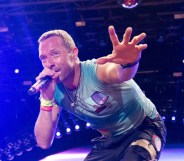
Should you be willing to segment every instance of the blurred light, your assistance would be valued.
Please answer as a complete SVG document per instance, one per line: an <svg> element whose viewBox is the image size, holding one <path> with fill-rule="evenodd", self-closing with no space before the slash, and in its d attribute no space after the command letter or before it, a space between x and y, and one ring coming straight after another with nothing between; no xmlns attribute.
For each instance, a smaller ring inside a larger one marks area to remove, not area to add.
<svg viewBox="0 0 184 161"><path fill-rule="evenodd" d="M162 43L163 43L165 39L163 35L159 35L156 39L157 42Z"/></svg>
<svg viewBox="0 0 184 161"><path fill-rule="evenodd" d="M60 139L62 137L61 133L59 129L57 129L56 134L55 134L57 139Z"/></svg>
<svg viewBox="0 0 184 161"><path fill-rule="evenodd" d="M136 8L134 7L138 6L138 4L142 1L140 0L117 0L117 3L124 8L131 9L132 8Z"/></svg>
<svg viewBox="0 0 184 161"><path fill-rule="evenodd" d="M69 134L71 133L71 129L69 128L70 127L66 128L66 133Z"/></svg>
<svg viewBox="0 0 184 161"><path fill-rule="evenodd" d="M175 122L176 120L176 116L172 116L171 119L172 122Z"/></svg>
<svg viewBox="0 0 184 161"><path fill-rule="evenodd" d="M14 159L14 155L12 153L10 149L6 149L4 155L5 153L5 160L6 160L10 161Z"/></svg>
<svg viewBox="0 0 184 161"><path fill-rule="evenodd" d="M75 125L75 130L78 131L80 130L80 126L79 125Z"/></svg>
<svg viewBox="0 0 184 161"><path fill-rule="evenodd" d="M33 84L32 81L23 81L23 85L27 85L26 86L28 85L29 86Z"/></svg>
<svg viewBox="0 0 184 161"><path fill-rule="evenodd" d="M86 22L82 20L80 21L76 21L75 23L76 27L82 27L86 26Z"/></svg>
<svg viewBox="0 0 184 161"><path fill-rule="evenodd" d="M13 148L13 144L14 145L12 142L8 142L7 145L7 146L9 149Z"/></svg>
<svg viewBox="0 0 184 161"><path fill-rule="evenodd" d="M174 72L173 75L173 77L181 77L182 76L182 72Z"/></svg>
<svg viewBox="0 0 184 161"><path fill-rule="evenodd" d="M33 144L32 146L31 142L28 142L24 144L24 147L25 151L29 152L30 151L33 149Z"/></svg>
<svg viewBox="0 0 184 161"><path fill-rule="evenodd" d="M60 161L58 160L63 161L76 161L74 160L79 161L81 161L86 157L87 153L88 152L83 152L79 151L81 152L76 151L78 152L74 152L62 153L62 154L60 153L52 155L46 157L39 161Z"/></svg>
<svg viewBox="0 0 184 161"><path fill-rule="evenodd" d="M23 153L22 144L22 142L23 144L22 139L18 138L20 139L16 140L18 141L14 143L14 152L16 156L21 156Z"/></svg>
<svg viewBox="0 0 184 161"><path fill-rule="evenodd" d="M3 161L3 155L4 151L1 147L0 149L0 161Z"/></svg>
<svg viewBox="0 0 184 161"><path fill-rule="evenodd" d="M7 154L6 152L6 160L10 161L14 159L14 155L12 153L8 152Z"/></svg>
<svg viewBox="0 0 184 161"><path fill-rule="evenodd" d="M17 75L19 73L19 69L15 69L14 71Z"/></svg>
<svg viewBox="0 0 184 161"><path fill-rule="evenodd" d="M3 32L8 32L9 30L9 28L5 26L0 26L0 30L1 34Z"/></svg>
<svg viewBox="0 0 184 161"><path fill-rule="evenodd" d="M58 137L62 134L58 131L56 133L57 138Z"/></svg>
<svg viewBox="0 0 184 161"><path fill-rule="evenodd" d="M183 19L184 18L184 14L174 14L174 19Z"/></svg>
<svg viewBox="0 0 184 161"><path fill-rule="evenodd" d="M21 156L23 154L23 150L21 149L20 145L15 145L14 148L14 152L16 156Z"/></svg>
<svg viewBox="0 0 184 161"><path fill-rule="evenodd" d="M86 123L86 128L90 128L90 123Z"/></svg>
<svg viewBox="0 0 184 161"><path fill-rule="evenodd" d="M162 116L163 121L166 121L166 116Z"/></svg>

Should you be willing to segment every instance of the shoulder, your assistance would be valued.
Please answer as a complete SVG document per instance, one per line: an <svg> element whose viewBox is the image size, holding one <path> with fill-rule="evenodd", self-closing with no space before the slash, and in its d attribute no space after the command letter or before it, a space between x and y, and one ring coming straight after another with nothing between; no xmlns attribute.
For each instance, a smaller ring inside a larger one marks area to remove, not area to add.
<svg viewBox="0 0 184 161"><path fill-rule="evenodd" d="M81 61L81 65L83 66L87 66L85 67L90 66L96 66L97 65L96 60L97 59L90 59L92 60Z"/></svg>
<svg viewBox="0 0 184 161"><path fill-rule="evenodd" d="M93 72L91 71L95 72L94 71L96 72L97 66L96 59L92 59L92 60L81 61L81 68L83 72Z"/></svg>

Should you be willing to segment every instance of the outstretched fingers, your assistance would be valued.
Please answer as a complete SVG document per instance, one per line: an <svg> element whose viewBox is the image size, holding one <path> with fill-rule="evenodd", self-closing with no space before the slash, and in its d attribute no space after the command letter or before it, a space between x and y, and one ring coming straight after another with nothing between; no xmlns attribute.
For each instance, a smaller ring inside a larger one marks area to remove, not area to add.
<svg viewBox="0 0 184 161"><path fill-rule="evenodd" d="M124 44L128 44L130 40L132 32L132 28L130 27L128 27L125 32L123 36L123 42Z"/></svg>
<svg viewBox="0 0 184 161"><path fill-rule="evenodd" d="M139 44L137 47L138 50L141 51L147 48L149 46L146 44Z"/></svg>
<svg viewBox="0 0 184 161"><path fill-rule="evenodd" d="M134 45L136 45L142 41L146 36L146 34L145 33L141 33L140 35L134 37L130 43Z"/></svg>
<svg viewBox="0 0 184 161"><path fill-rule="evenodd" d="M109 26L108 31L109 31L109 35L113 46L115 46L119 44L118 36L117 35L113 26Z"/></svg>

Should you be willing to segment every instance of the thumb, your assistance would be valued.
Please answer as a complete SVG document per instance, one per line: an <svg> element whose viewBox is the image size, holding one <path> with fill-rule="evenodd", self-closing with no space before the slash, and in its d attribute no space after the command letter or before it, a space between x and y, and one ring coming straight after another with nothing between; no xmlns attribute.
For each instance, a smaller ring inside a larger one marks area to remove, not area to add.
<svg viewBox="0 0 184 161"><path fill-rule="evenodd" d="M112 62L112 59L116 58L115 57L115 55L113 54L109 54L109 55L102 57L101 57L96 60L97 64L104 64L108 62Z"/></svg>
<svg viewBox="0 0 184 161"><path fill-rule="evenodd" d="M97 59L96 62L98 64L104 64L110 61L111 59L112 58L105 57L101 57Z"/></svg>

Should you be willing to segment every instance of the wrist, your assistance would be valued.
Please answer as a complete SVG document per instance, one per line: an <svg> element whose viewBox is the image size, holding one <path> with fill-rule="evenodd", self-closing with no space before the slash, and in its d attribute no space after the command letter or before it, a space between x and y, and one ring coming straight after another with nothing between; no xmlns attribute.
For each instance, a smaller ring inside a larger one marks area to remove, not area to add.
<svg viewBox="0 0 184 161"><path fill-rule="evenodd" d="M41 110L51 112L53 108L53 106L42 106L41 104L40 108Z"/></svg>
<svg viewBox="0 0 184 161"><path fill-rule="evenodd" d="M54 99L50 100L45 99L41 97L40 98L40 105L43 106L53 106L54 102Z"/></svg>
<svg viewBox="0 0 184 161"><path fill-rule="evenodd" d="M141 56L138 60L132 63L124 64L126 65L120 64L122 68L122 69L129 68L133 67L138 64L141 58Z"/></svg>

